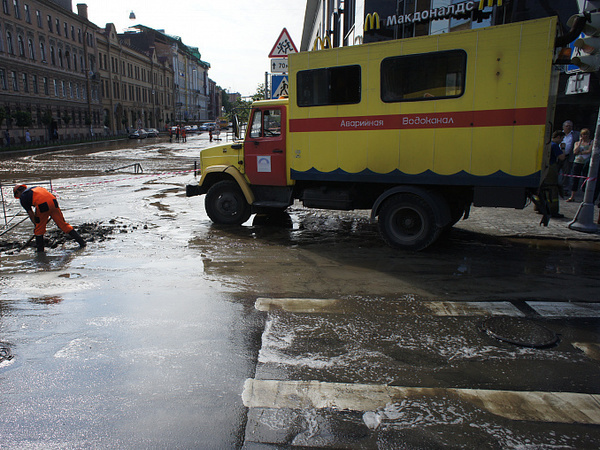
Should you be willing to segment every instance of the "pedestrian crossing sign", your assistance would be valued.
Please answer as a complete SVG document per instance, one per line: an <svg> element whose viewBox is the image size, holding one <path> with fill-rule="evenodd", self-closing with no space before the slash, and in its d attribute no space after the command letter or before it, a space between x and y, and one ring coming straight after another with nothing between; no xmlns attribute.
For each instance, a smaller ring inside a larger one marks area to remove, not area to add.
<svg viewBox="0 0 600 450"><path fill-rule="evenodd" d="M289 84L287 75L272 75L271 80L271 99L277 99L284 96L289 96Z"/></svg>

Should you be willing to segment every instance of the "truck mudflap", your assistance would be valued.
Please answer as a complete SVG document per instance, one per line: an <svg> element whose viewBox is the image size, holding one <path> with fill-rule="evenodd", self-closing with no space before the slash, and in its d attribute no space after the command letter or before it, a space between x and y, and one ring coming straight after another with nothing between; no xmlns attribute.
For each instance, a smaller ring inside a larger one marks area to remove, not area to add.
<svg viewBox="0 0 600 450"><path fill-rule="evenodd" d="M186 185L186 197L190 197L195 196L206 194L207 190L205 187L198 184L193 184L195 185Z"/></svg>

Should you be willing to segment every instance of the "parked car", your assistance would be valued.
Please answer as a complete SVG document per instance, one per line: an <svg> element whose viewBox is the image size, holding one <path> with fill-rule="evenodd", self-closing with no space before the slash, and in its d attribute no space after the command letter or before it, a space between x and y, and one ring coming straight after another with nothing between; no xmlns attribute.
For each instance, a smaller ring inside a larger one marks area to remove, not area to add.
<svg viewBox="0 0 600 450"><path fill-rule="evenodd" d="M203 124L202 124L200 128L203 131L212 131L216 129L216 123L214 122L207 122Z"/></svg>
<svg viewBox="0 0 600 450"><path fill-rule="evenodd" d="M143 139L147 137L148 136L146 131L145 130L140 128L140 129L132 131L129 135L129 138L134 139Z"/></svg>
<svg viewBox="0 0 600 450"><path fill-rule="evenodd" d="M159 132L158 130L153 128L148 128L150 129L145 130L147 134L147 137L157 137L159 136Z"/></svg>

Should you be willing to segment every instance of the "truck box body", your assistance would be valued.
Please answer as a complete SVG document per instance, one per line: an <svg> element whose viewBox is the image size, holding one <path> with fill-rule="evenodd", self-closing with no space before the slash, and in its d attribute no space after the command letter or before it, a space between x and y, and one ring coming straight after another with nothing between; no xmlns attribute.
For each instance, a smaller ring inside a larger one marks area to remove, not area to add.
<svg viewBox="0 0 600 450"><path fill-rule="evenodd" d="M487 186L535 187L539 186L549 131L545 127L552 119L553 109L550 105L553 46L556 33L556 18L531 21L466 31L290 55L290 125L288 157L290 179L298 180ZM299 76L315 69L358 65L360 73L359 101L351 104L298 106L302 88L298 84ZM427 69L449 72L430 76L431 92L400 93L394 101L384 101L382 66L387 59L396 81L412 82L418 90L419 80L411 80L411 72L427 76ZM459 61L445 63L449 56ZM446 81L446 86L434 86ZM443 61L436 64L436 56Z"/></svg>

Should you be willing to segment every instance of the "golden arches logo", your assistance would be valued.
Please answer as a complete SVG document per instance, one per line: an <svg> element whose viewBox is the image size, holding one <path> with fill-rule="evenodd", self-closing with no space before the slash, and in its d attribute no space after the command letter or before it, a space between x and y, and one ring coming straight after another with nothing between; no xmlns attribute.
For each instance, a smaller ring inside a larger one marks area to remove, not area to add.
<svg viewBox="0 0 600 450"><path fill-rule="evenodd" d="M371 29L380 29L380 18L378 12L366 14L364 26L364 31L368 31Z"/></svg>
<svg viewBox="0 0 600 450"><path fill-rule="evenodd" d="M328 36L327 36L323 38L319 37L316 38L313 45L313 51L315 50L319 50L329 48L333 48L330 37Z"/></svg>
<svg viewBox="0 0 600 450"><path fill-rule="evenodd" d="M493 6L494 2L494 0L480 0L479 5L479 10L483 10L486 6L491 7ZM502 6L502 0L496 0L497 6ZM487 6L486 4L487 2Z"/></svg>

